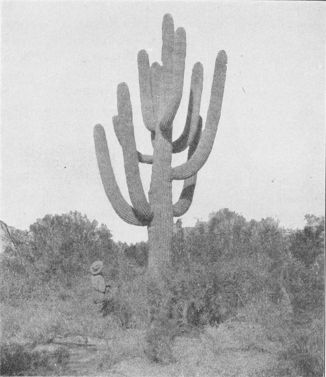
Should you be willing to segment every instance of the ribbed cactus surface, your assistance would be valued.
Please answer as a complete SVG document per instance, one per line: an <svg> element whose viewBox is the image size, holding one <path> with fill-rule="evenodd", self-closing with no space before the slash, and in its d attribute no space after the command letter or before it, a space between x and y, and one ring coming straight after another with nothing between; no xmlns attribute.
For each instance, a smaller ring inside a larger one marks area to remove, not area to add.
<svg viewBox="0 0 326 377"><path fill-rule="evenodd" d="M130 224L148 227L149 243L149 272L155 276L159 275L163 264L170 261L173 227L173 217L182 216L190 207L194 193L198 171L205 163L212 149L220 117L226 74L227 57L225 52L221 51L217 54L209 106L203 131L202 126L203 120L200 114L200 107L203 84L203 66L198 62L193 66L187 114L183 132L176 140L172 139L173 122L182 97L186 51L186 34L183 28L174 29L173 18L168 14L163 17L161 63L155 62L150 65L147 51L141 50L138 54L138 65L141 108L144 123L151 136L153 152L150 156L137 151L135 140L131 101L128 86L124 83L119 84L117 90L117 102L118 114L113 117L113 122L115 133L122 148L126 178L131 205L124 199L117 184L112 167L104 129L101 125L95 125L94 132L95 148L100 173L105 191L116 213L125 221ZM152 164L152 171L150 188L147 199L144 191L139 172L139 163ZM183 188L179 199L176 203L172 203L172 180L184 180ZM186 162L176 167L171 166L172 154L181 152L188 149L188 157Z"/></svg>

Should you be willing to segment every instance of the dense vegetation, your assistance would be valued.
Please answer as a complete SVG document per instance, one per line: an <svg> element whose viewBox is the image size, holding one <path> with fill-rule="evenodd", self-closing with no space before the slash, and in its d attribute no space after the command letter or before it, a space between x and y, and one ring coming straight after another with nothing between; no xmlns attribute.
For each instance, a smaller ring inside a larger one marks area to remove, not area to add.
<svg viewBox="0 0 326 377"><path fill-rule="evenodd" d="M259 324L264 330L264 340L278 343L278 366L265 372L265 376L323 376L324 272L324 218L307 215L304 230L284 230L274 219L250 220L226 209L211 214L207 222L199 222L192 228L183 228L179 220L175 229L173 244L173 267L167 267L160 282L149 281L146 274L148 248L145 242L133 245L113 242L109 229L76 212L60 215L48 215L32 224L28 231L11 230L14 246L8 247L1 257L2 345L2 374L18 374L23 371L31 374L64 373L49 364L47 370L41 357L43 370L31 365L31 356L21 344L45 343L57 336L71 333L102 337L114 329L134 328L146 331L146 354L153 362L174 361L170 346L177 335L191 331L199 331L206 326L216 326L229 321L246 326L251 323ZM104 317L97 313L92 301L89 273L89 265L96 259L103 260L105 267L104 275L116 285L116 300ZM29 360L28 366L22 362L21 370L9 370L13 352L16 360Z"/></svg>

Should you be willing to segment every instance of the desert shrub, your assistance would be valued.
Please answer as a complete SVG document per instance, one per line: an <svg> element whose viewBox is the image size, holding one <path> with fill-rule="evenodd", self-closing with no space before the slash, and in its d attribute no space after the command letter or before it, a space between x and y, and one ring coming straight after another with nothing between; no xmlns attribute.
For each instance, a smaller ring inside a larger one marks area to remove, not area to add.
<svg viewBox="0 0 326 377"><path fill-rule="evenodd" d="M37 299L29 300L20 300L15 302L15 305L10 305L6 302L1 308L2 330L3 338L24 340L32 342L43 343L48 341L58 336L75 335L79 335L98 336L102 337L110 331L110 327L114 326L113 321L105 319L95 312L94 306L89 297L89 293L91 289L89 282L81 279L74 285L73 289L64 289L61 287L56 292L48 291L50 297L40 300L38 295Z"/></svg>
<svg viewBox="0 0 326 377"><path fill-rule="evenodd" d="M244 307L240 309L237 315L237 319L246 323L255 323L263 326L265 333L267 339L285 344L287 341L288 337L292 330L290 327L291 319L291 313L287 307L281 304L277 304L270 300L268 293L269 292L263 291L251 299Z"/></svg>
<svg viewBox="0 0 326 377"><path fill-rule="evenodd" d="M105 266L109 266L113 270L117 268L118 262L117 254L118 250L117 245L113 243L111 233L105 225L99 226L95 220L91 221L86 217L77 212L72 212L61 215L47 215L30 226L29 232L12 231L15 246L7 250L1 261L2 276L0 290L1 300L13 300L21 298L35 298L39 292L42 298L42 290L47 284L60 286L66 288L71 288L75 282L76 278L87 275L90 264L95 260L99 259L103 260Z"/></svg>
<svg viewBox="0 0 326 377"><path fill-rule="evenodd" d="M145 349L145 354L151 361L164 364L166 364L176 361L173 355L172 346L172 342L175 336L175 325L171 320L162 315L162 318L158 318L153 322L151 326L147 331L145 340L146 344Z"/></svg>
<svg viewBox="0 0 326 377"><path fill-rule="evenodd" d="M238 320L244 321L244 323L254 323L262 325L264 330L266 339L278 344L278 366L266 371L264 375L271 377L276 375L281 376L293 377L297 376L318 377L323 376L324 366L323 322L322 313L318 319L318 313L315 313L315 319L309 319L305 316L301 317L295 314L281 303L277 304L271 301L267 292L257 296L238 312Z"/></svg>
<svg viewBox="0 0 326 377"><path fill-rule="evenodd" d="M22 345L16 344L12 344L8 345L1 345L1 362L0 366L1 370L1 375L18 375L26 371L30 368L32 359L30 352L26 351Z"/></svg>
<svg viewBox="0 0 326 377"><path fill-rule="evenodd" d="M28 347L18 344L12 343L14 344L6 344L1 346L1 362L0 366L1 370L1 375L54 375L63 375L64 371L69 359L69 352L63 347L58 348L54 352L40 351L33 350Z"/></svg>
<svg viewBox="0 0 326 377"><path fill-rule="evenodd" d="M145 354L151 361L161 363L168 363L174 361L172 350L172 343L174 338L178 332L178 323L171 315L171 293L168 286L162 282L158 282L148 279L147 284L147 301L150 324L146 331L145 346ZM169 272L166 269L166 274Z"/></svg>
<svg viewBox="0 0 326 377"><path fill-rule="evenodd" d="M324 254L324 248L325 224L324 217L318 217L311 215L305 215L306 224L303 230L298 230L292 233L290 237L291 244L290 246L290 250L293 256L302 262L306 267L310 267L314 262L318 256Z"/></svg>
<svg viewBox="0 0 326 377"><path fill-rule="evenodd" d="M239 309L243 306L253 297L263 290L266 285L267 278L264 273L265 263L260 264L259 259L252 257L236 257L238 258L226 259L222 258L217 262L206 265L199 263L190 263L187 268L172 268L165 277L165 288L167 292L164 297L168 298L174 307L182 306L191 303L196 315L193 318L192 325L218 324L224 321L228 318L236 315Z"/></svg>
<svg viewBox="0 0 326 377"><path fill-rule="evenodd" d="M57 305L48 303L48 304L37 302L39 301L25 301L16 306L3 305L1 309L2 329L3 338L9 340L13 339L22 340L32 343L44 343L52 339L57 335L61 334L64 330L65 321Z"/></svg>
<svg viewBox="0 0 326 377"><path fill-rule="evenodd" d="M119 264L121 267L117 280L113 282L113 287L111 291L111 295L105 306L103 314L108 316L115 317L123 328L142 328L147 324L148 315L146 284L147 280L143 270L137 271L127 258L123 257L123 259L119 258Z"/></svg>
<svg viewBox="0 0 326 377"><path fill-rule="evenodd" d="M1 264L0 292L0 298L1 302L7 302L12 304L16 301L22 298L31 298L37 284L35 277L33 278L28 272L24 265L16 258L11 258L4 254Z"/></svg>
<svg viewBox="0 0 326 377"><path fill-rule="evenodd" d="M86 217L77 212L70 212L70 213L59 215L47 215L30 226L30 237L31 253L35 267L42 281L47 281L55 279L60 280L62 284L69 288L72 284L71 280L78 275L84 274L88 272L89 265L96 259L100 259L109 264L114 265L116 262L116 257L114 245L111 239L111 233L105 225L99 226L95 220L91 221Z"/></svg>
<svg viewBox="0 0 326 377"><path fill-rule="evenodd" d="M287 287L291 296L294 310L297 315L309 315L314 313L324 306L324 278L322 275L318 275L314 272L312 267L305 267L305 265L299 261L293 260L287 269Z"/></svg>
<svg viewBox="0 0 326 377"><path fill-rule="evenodd" d="M104 299L102 307L100 311L103 316L104 317L109 316L109 315L114 317L119 323L123 328L128 328L133 327L132 318L131 308L129 306L126 302L120 299L114 298L110 299Z"/></svg>
<svg viewBox="0 0 326 377"><path fill-rule="evenodd" d="M301 326L292 326L290 332L288 327L286 342L282 344L282 346L277 355L277 366L266 370L264 374L259 373L259 376L270 377L278 376L291 377L303 376L306 377L320 377L324 376L324 356L323 321L315 321L305 328Z"/></svg>
<svg viewBox="0 0 326 377"><path fill-rule="evenodd" d="M187 287L184 280L183 282L174 275L174 280L172 279L173 275L173 269L166 267L162 275L163 281L155 281L150 278L146 279L147 297L147 308L149 324L147 327L145 341L145 354L151 361L165 364L175 361L172 350L173 341L175 337L181 334L184 330L182 320L182 309L179 317L175 310L179 302L186 299ZM176 280L180 284L175 284Z"/></svg>
<svg viewBox="0 0 326 377"><path fill-rule="evenodd" d="M291 366L296 373L307 377L322 377L324 374L324 340L323 336L324 326L324 321L321 319L314 319L312 322L305 326L295 326L289 336L285 349L279 354L279 358L287 367Z"/></svg>
<svg viewBox="0 0 326 377"><path fill-rule="evenodd" d="M148 246L147 242L140 242L138 243L129 245L124 248L124 252L126 257L137 265L141 267L143 267L147 266L148 262Z"/></svg>

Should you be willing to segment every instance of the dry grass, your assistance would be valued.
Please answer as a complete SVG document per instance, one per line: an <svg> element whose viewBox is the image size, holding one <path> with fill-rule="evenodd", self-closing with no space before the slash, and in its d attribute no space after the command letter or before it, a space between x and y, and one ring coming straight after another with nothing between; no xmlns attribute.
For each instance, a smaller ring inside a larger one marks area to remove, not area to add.
<svg viewBox="0 0 326 377"><path fill-rule="evenodd" d="M23 300L14 306L7 304L1 305L1 316L2 340L4 340L21 343L45 343L58 336L77 335L104 338L110 334L112 330L119 327L117 321L109 317L104 318L99 314L89 298L75 295L71 292L69 300L55 297L45 301L33 300Z"/></svg>
<svg viewBox="0 0 326 377"><path fill-rule="evenodd" d="M165 364L159 364L151 362L141 354L137 354L134 348L125 347L129 350L128 357L122 357L115 365L111 365L110 376L115 376L122 375L130 377L140 377L155 376L159 377L178 376L197 377L201 376L206 377L249 377L253 374L275 365L276 361L276 355L270 351L263 351L259 348L261 345L258 334L255 338L247 338L246 334L240 334L244 329L244 325L237 323L230 325L223 325L218 328L212 327L207 327L197 336L185 336L176 338L172 345L173 354L175 359L175 363ZM126 345L125 340L120 345L120 355L122 355L122 351ZM136 346L141 349L141 343Z"/></svg>

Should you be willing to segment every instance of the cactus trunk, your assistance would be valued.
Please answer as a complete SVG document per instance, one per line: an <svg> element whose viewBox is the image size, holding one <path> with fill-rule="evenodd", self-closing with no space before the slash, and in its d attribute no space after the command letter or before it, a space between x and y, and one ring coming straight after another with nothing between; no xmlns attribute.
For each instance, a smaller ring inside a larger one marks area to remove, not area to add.
<svg viewBox="0 0 326 377"><path fill-rule="evenodd" d="M149 268L149 273L156 277L159 273L161 268L164 264L169 263L172 242L173 222L172 190L171 173L172 146L171 141L171 129L164 133L159 130L156 134L154 144L155 144L153 160L152 177L149 195L149 200L153 213L153 218L148 228L149 256L148 266Z"/></svg>

